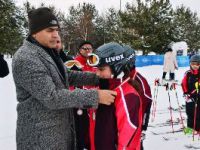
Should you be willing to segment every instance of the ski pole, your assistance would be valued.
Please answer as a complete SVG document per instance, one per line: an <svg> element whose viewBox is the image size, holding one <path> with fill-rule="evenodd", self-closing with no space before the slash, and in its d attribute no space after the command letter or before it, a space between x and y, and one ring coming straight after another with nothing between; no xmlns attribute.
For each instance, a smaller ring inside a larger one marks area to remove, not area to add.
<svg viewBox="0 0 200 150"><path fill-rule="evenodd" d="M155 101L154 112L153 117L155 121L155 116L157 109L157 103L158 91L158 84L157 86L156 94Z"/></svg>
<svg viewBox="0 0 200 150"><path fill-rule="evenodd" d="M154 107L155 103L155 97L157 85L156 87L156 80L158 79L155 79L154 82L154 93L153 91L154 94L152 106L152 108L151 117L152 115L151 119L152 117L151 121L153 122L154 121L153 117L154 109L155 105Z"/></svg>
<svg viewBox="0 0 200 150"><path fill-rule="evenodd" d="M168 92L169 103L170 111L170 117L172 129L173 134L174 133L173 120L172 111L171 102L171 98L169 92L169 83L166 84L166 89Z"/></svg>
<svg viewBox="0 0 200 150"><path fill-rule="evenodd" d="M176 87L176 83L172 83L171 87L172 85L172 89L174 89L175 93L178 106L178 108L181 120L182 128L184 129L185 128L183 120L182 112L181 111L181 107L179 101L177 92Z"/></svg>
<svg viewBox="0 0 200 150"><path fill-rule="evenodd" d="M155 116L157 108L157 104L158 90L159 86L160 82L159 84L159 78L156 83L157 86L156 91L155 99L154 110L153 117L155 121Z"/></svg>
<svg viewBox="0 0 200 150"><path fill-rule="evenodd" d="M193 124L193 140L194 142L194 137L196 125L196 121L197 109L198 93L199 93L198 85L199 86L198 82L197 83L196 81L195 86L196 89L197 95L195 103L194 117Z"/></svg>
<svg viewBox="0 0 200 150"><path fill-rule="evenodd" d="M152 117L151 121L153 122L155 118L155 114L156 110L157 101L158 89L159 79L155 79L154 84L155 88L154 86L154 97L152 107L152 111L151 115L152 113Z"/></svg>

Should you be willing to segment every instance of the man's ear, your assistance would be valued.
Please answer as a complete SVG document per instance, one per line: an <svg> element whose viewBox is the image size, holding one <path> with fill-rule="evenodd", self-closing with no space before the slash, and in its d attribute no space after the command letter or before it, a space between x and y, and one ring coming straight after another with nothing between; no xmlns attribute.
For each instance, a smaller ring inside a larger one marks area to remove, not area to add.
<svg viewBox="0 0 200 150"><path fill-rule="evenodd" d="M36 38L36 34L33 34L32 37L35 38Z"/></svg>

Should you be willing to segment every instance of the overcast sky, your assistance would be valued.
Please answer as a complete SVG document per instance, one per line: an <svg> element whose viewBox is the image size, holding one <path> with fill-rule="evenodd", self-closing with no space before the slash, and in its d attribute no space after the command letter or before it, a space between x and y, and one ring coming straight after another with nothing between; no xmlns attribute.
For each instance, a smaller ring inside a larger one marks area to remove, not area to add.
<svg viewBox="0 0 200 150"><path fill-rule="evenodd" d="M97 10L98 10L101 12L102 12L106 9L112 7L119 9L120 7L120 0L28 0L32 5L36 6L36 7L42 3L42 2L46 4L47 5L54 5L56 8L61 10L62 11L68 11L69 6L75 5L75 7L78 3L87 2L91 3L95 5ZM196 11L198 14L199 17L200 15L200 7L199 9L200 4L200 0L170 0L172 5L174 8L181 5L182 4L187 7L190 7L192 11ZM121 4L122 10L127 2L133 3L136 1L134 0L121 0ZM15 1L17 6L22 6L23 3L27 1L27 0L13 0Z"/></svg>

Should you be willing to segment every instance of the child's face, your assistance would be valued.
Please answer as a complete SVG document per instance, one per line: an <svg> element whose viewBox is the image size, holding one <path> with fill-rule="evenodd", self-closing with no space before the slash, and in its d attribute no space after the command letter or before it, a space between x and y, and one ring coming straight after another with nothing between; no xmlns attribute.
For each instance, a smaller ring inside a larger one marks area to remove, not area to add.
<svg viewBox="0 0 200 150"><path fill-rule="evenodd" d="M99 77L107 79L110 78L112 78L112 72L110 66L106 65L107 66L98 67L96 73Z"/></svg>
<svg viewBox="0 0 200 150"><path fill-rule="evenodd" d="M200 66L200 64L197 62L191 62L190 65L193 70L198 70Z"/></svg>

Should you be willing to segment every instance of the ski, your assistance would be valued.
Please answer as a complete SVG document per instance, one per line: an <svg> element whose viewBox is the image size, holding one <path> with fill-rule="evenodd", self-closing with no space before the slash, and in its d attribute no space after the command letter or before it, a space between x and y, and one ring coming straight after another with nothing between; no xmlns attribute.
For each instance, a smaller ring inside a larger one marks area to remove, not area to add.
<svg viewBox="0 0 200 150"><path fill-rule="evenodd" d="M200 149L200 146L195 146L191 144L187 145L183 145L186 147L184 148L191 149Z"/></svg>
<svg viewBox="0 0 200 150"><path fill-rule="evenodd" d="M148 126L154 128L161 127L171 126L171 123L158 123L160 124L152 125L150 125ZM178 125L179 123L180 122L175 122L174 125Z"/></svg>
<svg viewBox="0 0 200 150"><path fill-rule="evenodd" d="M166 120L166 121L162 123L159 123L152 125L150 123L149 127L156 128L157 127L161 127L170 126L171 124L171 120ZM173 120L174 125L176 125L180 124L181 121L180 118L177 118ZM185 120L184 116L183 119L184 120Z"/></svg>
<svg viewBox="0 0 200 150"><path fill-rule="evenodd" d="M166 141L170 141L174 139L174 140L178 140L177 139L176 137L168 137L162 136L162 138Z"/></svg>
<svg viewBox="0 0 200 150"><path fill-rule="evenodd" d="M152 134L157 135L169 134L174 133L183 132L183 129L180 129L172 131L160 132L156 132L152 131L151 130Z"/></svg>

